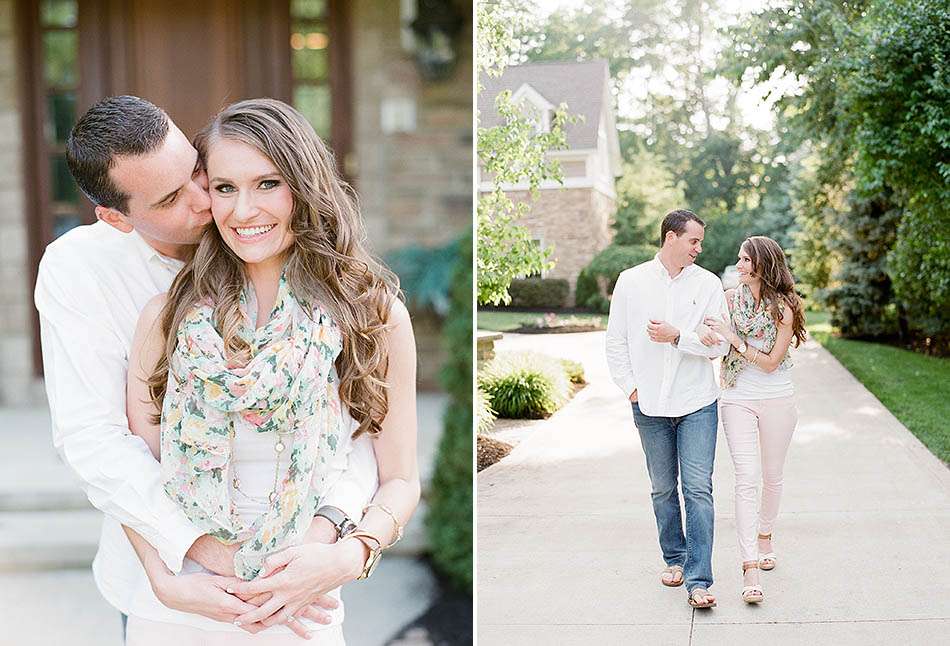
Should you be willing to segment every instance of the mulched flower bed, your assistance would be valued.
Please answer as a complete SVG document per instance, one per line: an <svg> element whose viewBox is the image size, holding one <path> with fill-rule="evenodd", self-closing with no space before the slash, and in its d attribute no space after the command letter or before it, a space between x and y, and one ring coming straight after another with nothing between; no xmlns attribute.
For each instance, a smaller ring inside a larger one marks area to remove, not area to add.
<svg viewBox="0 0 950 646"><path fill-rule="evenodd" d="M399 632L395 638L389 642L389 646L460 646L473 644L473 598L454 589L437 573L438 589L434 604Z"/></svg>
<svg viewBox="0 0 950 646"><path fill-rule="evenodd" d="M509 443L494 439L485 435L477 435L477 471L481 471L497 462L508 455L514 447Z"/></svg>

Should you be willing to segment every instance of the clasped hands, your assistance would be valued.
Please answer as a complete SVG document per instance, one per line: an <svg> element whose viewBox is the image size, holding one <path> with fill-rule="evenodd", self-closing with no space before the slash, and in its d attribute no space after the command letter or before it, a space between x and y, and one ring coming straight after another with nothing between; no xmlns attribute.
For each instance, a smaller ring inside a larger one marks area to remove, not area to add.
<svg viewBox="0 0 950 646"><path fill-rule="evenodd" d="M331 544L309 543L287 548L266 558L259 576L252 581L244 581L235 577L196 573L176 576L169 574L156 589L156 594L164 605L178 610L202 615L216 620L235 624L252 635L269 627L283 623L305 640L310 638L309 631L295 618L306 617L320 623L331 623L329 611L338 607L338 601L325 593L355 578L365 560L362 543L354 539Z"/></svg>

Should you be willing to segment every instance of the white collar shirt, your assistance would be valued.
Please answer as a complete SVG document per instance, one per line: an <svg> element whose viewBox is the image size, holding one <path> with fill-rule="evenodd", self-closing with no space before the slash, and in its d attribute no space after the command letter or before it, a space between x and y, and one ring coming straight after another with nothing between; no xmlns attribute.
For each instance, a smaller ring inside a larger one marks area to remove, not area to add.
<svg viewBox="0 0 950 646"><path fill-rule="evenodd" d="M126 397L128 358L139 314L151 297L166 291L183 263L159 254L135 232L125 234L100 221L91 225L74 228L49 245L40 263L34 298L39 313L45 382L51 414L53 443L68 467L72 470L93 506L104 512L105 518L93 570L97 585L108 602L127 614L131 596L141 587L144 571L121 527L122 523L140 533L156 550L171 572L180 573L187 550L204 532L194 526L178 505L165 494L158 464L142 439L130 433L126 413ZM377 487L377 467L371 443L361 438L350 446L348 469L323 500L358 520Z"/></svg>
<svg viewBox="0 0 950 646"><path fill-rule="evenodd" d="M657 255L654 259L624 271L620 274L612 296L606 339L606 356L612 379L627 397L636 389L640 411L647 416L678 417L694 412L715 401L720 394L715 378L713 360L726 354L729 344L721 338L717 345L709 347L702 344L695 330L708 315L728 320L728 312L721 281L712 273L695 265L686 266L672 279ZM651 319L667 321L680 331L678 344L652 342L647 333L647 326Z"/></svg>

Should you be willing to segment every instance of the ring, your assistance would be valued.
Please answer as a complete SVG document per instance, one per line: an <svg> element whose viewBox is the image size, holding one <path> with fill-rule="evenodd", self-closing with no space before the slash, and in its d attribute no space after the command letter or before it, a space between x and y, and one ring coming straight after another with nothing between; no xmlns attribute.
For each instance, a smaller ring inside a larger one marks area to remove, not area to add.
<svg viewBox="0 0 950 646"><path fill-rule="evenodd" d="M287 620L286 624L287 623L292 623L296 621L297 619L292 614Z"/></svg>

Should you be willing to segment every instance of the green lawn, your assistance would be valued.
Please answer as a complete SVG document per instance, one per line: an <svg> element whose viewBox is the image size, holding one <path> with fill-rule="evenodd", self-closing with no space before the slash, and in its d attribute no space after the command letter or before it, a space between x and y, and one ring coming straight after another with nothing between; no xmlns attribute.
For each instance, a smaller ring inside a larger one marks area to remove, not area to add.
<svg viewBox="0 0 950 646"><path fill-rule="evenodd" d="M828 314L823 312L808 312L806 316L808 332L830 352L860 381L913 433L939 458L950 464L950 397L947 390L950 383L950 358L937 358L883 344L839 338L833 335Z"/></svg>
<svg viewBox="0 0 950 646"><path fill-rule="evenodd" d="M531 323L544 316L542 312L529 312L513 310L496 310L488 311L478 310L477 315L477 329L504 332L510 331ZM605 328L607 321L607 315L581 313L575 314L558 314L558 318L562 320L574 318L585 323L595 322L598 318L601 326Z"/></svg>

